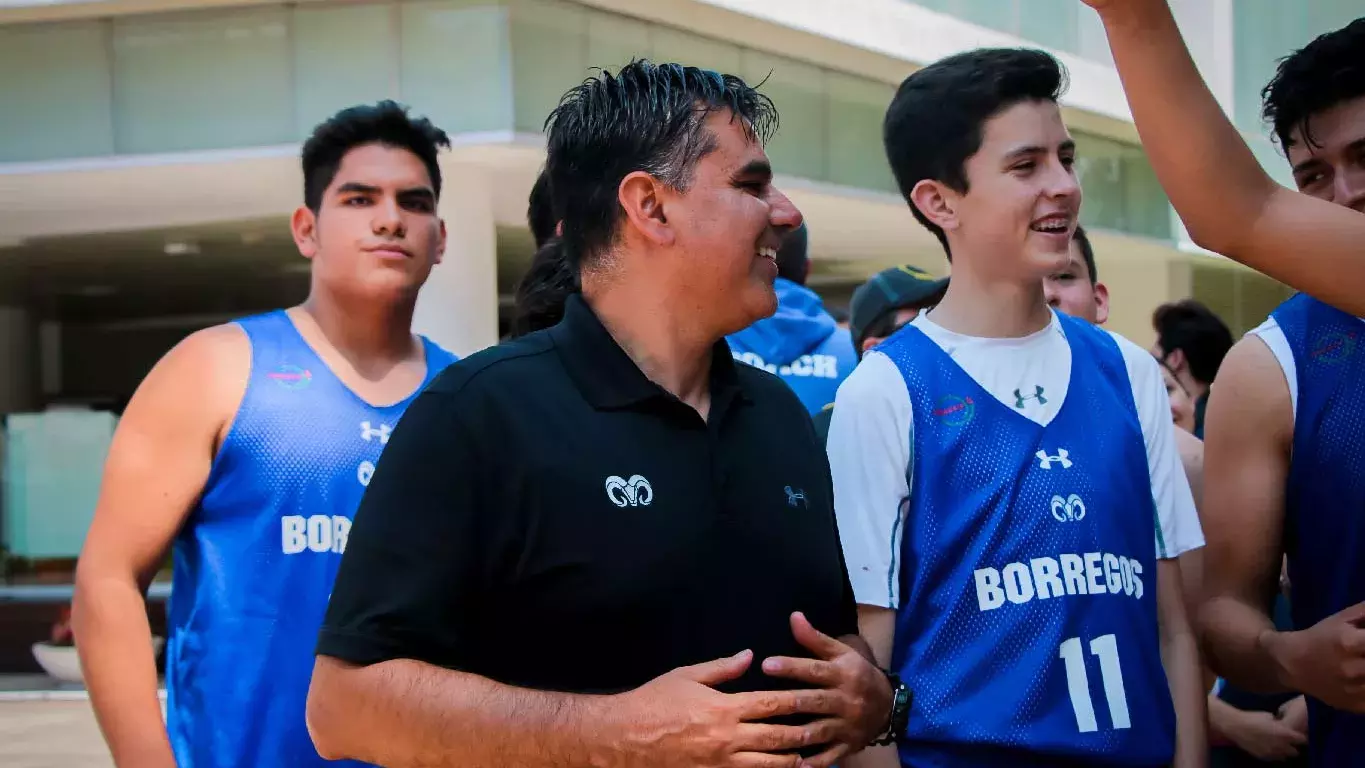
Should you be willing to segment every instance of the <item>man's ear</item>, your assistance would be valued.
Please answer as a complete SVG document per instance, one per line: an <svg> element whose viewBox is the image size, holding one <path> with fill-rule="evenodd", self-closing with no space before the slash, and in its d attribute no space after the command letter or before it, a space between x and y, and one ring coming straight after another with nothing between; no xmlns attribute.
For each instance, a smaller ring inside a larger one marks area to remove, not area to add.
<svg viewBox="0 0 1365 768"><path fill-rule="evenodd" d="M318 250L316 222L316 214L306 206L299 206L291 216L291 232L297 248L301 255L310 260L315 256Z"/></svg>
<svg viewBox="0 0 1365 768"><path fill-rule="evenodd" d="M1102 325L1107 321L1109 313L1109 293L1106 285L1102 282L1096 282L1094 286L1094 292L1096 304L1096 325Z"/></svg>
<svg viewBox="0 0 1365 768"><path fill-rule="evenodd" d="M447 244L447 231L445 222L442 218L439 222L439 237L434 256L434 264L440 264L443 259Z"/></svg>
<svg viewBox="0 0 1365 768"><path fill-rule="evenodd" d="M675 232L668 220L665 208L666 190L660 181L646 172L638 171L629 174L622 180L618 188L618 201L624 211L628 224L643 237L657 245L669 245L675 240Z"/></svg>
<svg viewBox="0 0 1365 768"><path fill-rule="evenodd" d="M1166 356L1165 361L1168 367L1175 372L1179 372L1187 368L1187 361L1182 349L1175 349L1169 351Z"/></svg>
<svg viewBox="0 0 1365 768"><path fill-rule="evenodd" d="M910 201L926 219L944 231L957 229L958 221L956 206L960 196L941 182L925 179L918 182L911 190Z"/></svg>

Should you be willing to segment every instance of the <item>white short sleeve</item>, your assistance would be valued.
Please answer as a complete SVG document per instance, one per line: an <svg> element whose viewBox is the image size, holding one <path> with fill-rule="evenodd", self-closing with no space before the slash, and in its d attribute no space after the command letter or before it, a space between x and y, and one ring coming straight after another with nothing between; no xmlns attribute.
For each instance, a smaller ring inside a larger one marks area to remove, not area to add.
<svg viewBox="0 0 1365 768"><path fill-rule="evenodd" d="M899 557L902 531L910 491L908 477L911 447L912 407L905 381L893 362L884 355L871 350L838 389L827 441L833 484L835 510L851 584L857 603L895 609L899 604Z"/></svg>
<svg viewBox="0 0 1365 768"><path fill-rule="evenodd" d="M1173 559L1183 553L1204 546L1204 539L1195 504L1175 440L1170 404L1158 363L1150 353L1128 340L1111 332L1124 358L1147 451L1152 494L1157 513L1156 542L1158 559Z"/></svg>

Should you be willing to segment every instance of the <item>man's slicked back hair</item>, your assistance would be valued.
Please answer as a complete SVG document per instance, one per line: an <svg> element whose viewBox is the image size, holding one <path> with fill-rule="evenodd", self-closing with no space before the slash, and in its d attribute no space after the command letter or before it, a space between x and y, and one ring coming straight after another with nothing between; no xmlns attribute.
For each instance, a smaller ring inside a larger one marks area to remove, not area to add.
<svg viewBox="0 0 1365 768"><path fill-rule="evenodd" d="M1287 148L1292 145L1295 132L1300 130L1310 143L1315 143L1310 124L1313 117L1341 103L1365 96L1365 17L1361 17L1342 28L1319 36L1306 46L1280 61L1274 76L1262 91L1263 103L1262 116L1269 124L1282 147Z"/></svg>
<svg viewBox="0 0 1365 768"><path fill-rule="evenodd" d="M385 100L372 105L361 105L344 109L316 127L303 146L302 157L305 205L316 213L319 209L326 189L332 183L345 155L356 147L373 144L410 151L424 163L430 177L434 193L439 198L442 182L437 156L440 147L450 147L448 135L425 118L414 118L409 115L407 108L391 100Z"/></svg>
<svg viewBox="0 0 1365 768"><path fill-rule="evenodd" d="M729 111L755 140L766 143L776 129L778 116L772 101L735 76L673 63L658 64L637 59L613 74L604 70L568 91L545 122L548 154L546 168L555 212L561 217L566 258L576 267L605 252L614 242L623 212L617 199L620 182L630 173L643 170L674 189L687 190L697 162L716 147L716 140L703 123L711 112Z"/></svg>
<svg viewBox="0 0 1365 768"><path fill-rule="evenodd" d="M946 235L920 212L910 199L911 191L921 180L935 180L964 195L970 189L964 165L981 147L985 125L990 119L1018 103L1029 101L1057 101L1067 88L1067 74L1055 58L1042 51L1026 49L977 49L945 58L910 75L901 84L888 109L883 124L883 138L888 160L899 189L917 220L939 239L947 253L948 247Z"/></svg>

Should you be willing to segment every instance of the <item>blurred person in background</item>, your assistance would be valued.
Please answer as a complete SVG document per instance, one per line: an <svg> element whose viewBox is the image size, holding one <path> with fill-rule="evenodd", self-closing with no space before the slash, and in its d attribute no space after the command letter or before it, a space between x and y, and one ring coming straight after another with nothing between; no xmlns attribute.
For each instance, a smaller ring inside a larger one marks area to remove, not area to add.
<svg viewBox="0 0 1365 768"><path fill-rule="evenodd" d="M528 223L537 247L527 271L517 283L515 290L510 337L516 338L535 331L554 326L563 318L565 303L569 294L579 291L578 275L566 258L561 240L559 220L553 212L547 175L543 170L534 184L528 200Z"/></svg>
<svg viewBox="0 0 1365 768"><path fill-rule="evenodd" d="M939 278L911 264L882 270L855 289L850 305L850 329L854 347L860 361L864 353L911 321L924 309L931 307L941 299L948 283L948 278ZM823 444L827 439L834 405L832 400L812 417L818 436Z"/></svg>
<svg viewBox="0 0 1365 768"><path fill-rule="evenodd" d="M775 286L778 301L777 312L726 338L736 359L776 374L793 389L809 413L815 413L832 400L839 385L851 371L857 359L849 331L839 328L834 318L825 310L821 298L805 284L811 265L808 252L808 233L805 224L786 235L775 256L778 270Z"/></svg>
<svg viewBox="0 0 1365 768"><path fill-rule="evenodd" d="M449 145L445 133L390 101L343 110L317 127L302 148L303 202L290 221L297 248L312 264L310 293L302 305L198 331L164 355L141 383L120 422L109 453L97 510L77 568L74 617L78 651L98 720L118 767L221 768L323 766L305 726L305 703L317 635L355 511L393 428L415 395L455 357L410 329L419 290L444 253L445 229L436 212L441 185L437 148ZM168 547L175 553L166 660L167 714L163 723L144 594Z"/></svg>
<svg viewBox="0 0 1365 768"><path fill-rule="evenodd" d="M1092 244L1084 228L1078 223L1075 230L1068 260L1064 268L1047 276L1044 281L1044 292L1048 305L1071 316L1082 318L1095 325L1102 325L1107 321L1109 313L1109 294L1107 286L1099 280Z"/></svg>
<svg viewBox="0 0 1365 768"><path fill-rule="evenodd" d="M1208 595L1199 620L1213 666L1234 686L1262 694L1306 693L1308 763L1313 766L1358 765L1365 750L1365 471L1365 326L1360 319L1304 293L1276 307L1267 320L1236 343L1221 366L1208 403L1204 506L1209 529ZM1263 111L1288 159L1302 196L1365 223L1365 92L1365 22L1364 18L1318 37L1282 61L1263 93ZM1299 235L1283 244L1287 257L1329 272L1347 267L1322 252L1321 235L1313 228L1331 225L1305 206L1301 222L1280 221ZM1283 556L1287 557L1291 623L1277 614L1274 600ZM1281 718L1287 722L1300 720L1295 697ZM1345 285L1365 270L1355 265L1356 275L1331 275ZM1352 245L1363 254L1364 228Z"/></svg>
<svg viewBox="0 0 1365 768"><path fill-rule="evenodd" d="M1194 401L1195 411L1194 435L1202 439L1204 416L1209 390L1222 362L1233 342L1231 332L1223 321L1203 304L1192 298L1160 305L1153 313L1152 323L1158 337L1151 351Z"/></svg>

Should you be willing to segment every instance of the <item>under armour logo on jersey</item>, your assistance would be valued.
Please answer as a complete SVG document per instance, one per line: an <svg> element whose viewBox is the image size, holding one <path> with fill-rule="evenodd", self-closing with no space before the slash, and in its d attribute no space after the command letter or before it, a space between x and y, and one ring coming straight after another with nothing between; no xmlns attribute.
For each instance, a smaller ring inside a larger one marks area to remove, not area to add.
<svg viewBox="0 0 1365 768"><path fill-rule="evenodd" d="M606 493L611 501L617 506L623 508L630 506L647 506L652 502L653 494L652 488L647 479L640 475L633 475L627 480L614 475L608 477L605 482Z"/></svg>
<svg viewBox="0 0 1365 768"><path fill-rule="evenodd" d="M381 423L378 428L374 428L369 421L364 421L360 423L361 431L361 436L367 443L376 438L380 439L381 445L386 445L390 437L391 429L389 425Z"/></svg>
<svg viewBox="0 0 1365 768"><path fill-rule="evenodd" d="M1018 409L1024 409L1026 400L1036 399L1039 405L1046 405L1048 401L1044 396L1044 387L1036 385L1036 393L1031 395L1023 395L1020 389L1016 388L1013 393L1016 399L1015 407Z"/></svg>
<svg viewBox="0 0 1365 768"><path fill-rule="evenodd" d="M1035 455L1038 459L1040 463L1040 467L1045 470L1051 470L1053 463L1060 464L1061 468L1068 469L1072 467L1072 463L1070 459L1068 450L1064 448L1059 448L1056 456L1049 456L1044 449L1037 451Z"/></svg>
<svg viewBox="0 0 1365 768"><path fill-rule="evenodd" d="M1051 500L1051 515L1059 522L1070 522L1083 520L1086 515L1086 508L1081 498L1074 493L1065 498L1059 495L1054 495Z"/></svg>
<svg viewBox="0 0 1365 768"><path fill-rule="evenodd" d="M794 507L800 506L804 507L808 506L806 497L803 489L794 490L791 486L785 486L784 490L787 496L787 502L789 506Z"/></svg>

